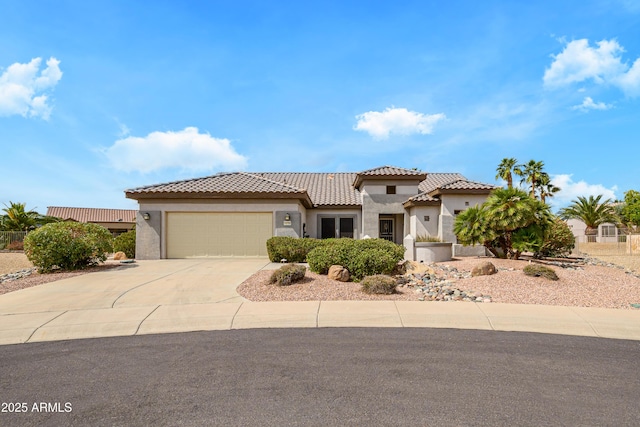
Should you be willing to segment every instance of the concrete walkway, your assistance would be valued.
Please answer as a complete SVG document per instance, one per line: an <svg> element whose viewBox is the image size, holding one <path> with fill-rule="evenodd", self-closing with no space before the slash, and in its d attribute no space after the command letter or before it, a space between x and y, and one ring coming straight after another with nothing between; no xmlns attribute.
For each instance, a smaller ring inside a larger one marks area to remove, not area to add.
<svg viewBox="0 0 640 427"><path fill-rule="evenodd" d="M385 327L418 327L517 331L640 340L640 310L624 310L492 303L396 301L318 301L296 302L248 302L235 292L236 286L258 270L278 267L266 259L209 259L142 261L105 272L87 274L7 294L0 296L0 344L8 344L86 338L195 331L257 328Z"/></svg>

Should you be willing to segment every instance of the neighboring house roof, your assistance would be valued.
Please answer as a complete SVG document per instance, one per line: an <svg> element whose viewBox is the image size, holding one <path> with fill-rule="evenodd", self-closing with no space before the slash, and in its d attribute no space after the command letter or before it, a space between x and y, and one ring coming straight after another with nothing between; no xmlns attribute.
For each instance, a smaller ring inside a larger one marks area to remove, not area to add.
<svg viewBox="0 0 640 427"><path fill-rule="evenodd" d="M211 176L153 185L126 190L126 197L134 199L159 198L183 198L187 197L206 198L298 198L308 207L323 207L327 206L346 207L362 206L362 197L358 188L364 179L407 179L420 180L418 188L421 193L409 199L414 202L426 204L439 202L432 193L445 185L460 182L447 191L464 191L464 183L468 181L459 173L430 173L388 166L384 166L357 173L326 173L280 172L249 173L245 172L221 173ZM495 188L486 184L472 183L469 187L470 192Z"/></svg>
<svg viewBox="0 0 640 427"><path fill-rule="evenodd" d="M137 210L110 209L102 208L89 208L67 207L61 207L51 206L47 208L47 216L51 216L67 220L71 220L79 222L92 223L113 223L118 222L131 223L135 223Z"/></svg>

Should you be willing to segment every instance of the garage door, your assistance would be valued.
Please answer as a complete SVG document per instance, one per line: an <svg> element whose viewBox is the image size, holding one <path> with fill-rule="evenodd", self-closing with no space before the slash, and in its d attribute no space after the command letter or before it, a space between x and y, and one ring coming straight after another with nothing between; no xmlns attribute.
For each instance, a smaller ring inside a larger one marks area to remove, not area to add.
<svg viewBox="0 0 640 427"><path fill-rule="evenodd" d="M267 256L266 242L273 234L272 213L252 213L172 212L167 214L167 258L207 257L222 256Z"/></svg>

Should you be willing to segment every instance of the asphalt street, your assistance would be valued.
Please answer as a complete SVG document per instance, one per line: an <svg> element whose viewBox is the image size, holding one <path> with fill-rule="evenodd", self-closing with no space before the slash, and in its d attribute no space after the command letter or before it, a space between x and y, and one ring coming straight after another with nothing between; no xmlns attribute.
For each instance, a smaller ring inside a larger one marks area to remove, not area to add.
<svg viewBox="0 0 640 427"><path fill-rule="evenodd" d="M0 426L52 425L134 426L138 425L307 426L490 425L494 426L535 425L638 425L640 421L640 341L631 341L528 333L414 328L325 328L317 329L256 329L77 340L0 346Z"/></svg>

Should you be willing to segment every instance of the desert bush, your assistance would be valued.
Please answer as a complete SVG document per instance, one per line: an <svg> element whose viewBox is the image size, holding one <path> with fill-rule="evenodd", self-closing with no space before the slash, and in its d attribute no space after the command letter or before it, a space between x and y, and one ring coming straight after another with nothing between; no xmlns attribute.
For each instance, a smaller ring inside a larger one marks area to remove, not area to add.
<svg viewBox="0 0 640 427"><path fill-rule="evenodd" d="M331 265L340 265L348 269L354 281L360 281L364 276L390 273L404 256L404 247L382 239L366 239L362 240L344 239L327 239L322 245L309 252L307 259L311 271L321 274L326 274Z"/></svg>
<svg viewBox="0 0 640 427"><path fill-rule="evenodd" d="M96 224L68 222L58 222L45 225L31 232L25 237L24 244L25 253L29 260L42 272L48 272L57 267L66 270L72 270L81 269L105 260L107 253L112 251L112 237L110 232L105 228Z"/></svg>
<svg viewBox="0 0 640 427"><path fill-rule="evenodd" d="M361 288L363 292L370 294L391 294L395 293L397 283L395 279L389 276L383 275L373 275L364 277L361 282Z"/></svg>
<svg viewBox="0 0 640 427"><path fill-rule="evenodd" d="M274 284L278 286L287 286L292 284L301 280L305 277L306 267L302 265L286 264L273 272L270 278L269 283Z"/></svg>
<svg viewBox="0 0 640 427"><path fill-rule="evenodd" d="M24 250L24 245L23 241L13 241L7 245L5 249L13 251L20 251Z"/></svg>
<svg viewBox="0 0 640 427"><path fill-rule="evenodd" d="M132 229L115 237L113 243L113 252L124 252L128 259L135 259L136 237L136 233L135 229Z"/></svg>
<svg viewBox="0 0 640 427"><path fill-rule="evenodd" d="M306 262L306 258L309 251L324 243L322 240L306 238L298 238L282 236L276 236L267 240L266 244L269 258L273 262L280 262L283 258L289 262Z"/></svg>
<svg viewBox="0 0 640 427"><path fill-rule="evenodd" d="M554 270L548 267L542 265L536 264L528 264L524 269L524 273L529 276L539 277L543 277L553 281L560 280Z"/></svg>
<svg viewBox="0 0 640 427"><path fill-rule="evenodd" d="M549 257L559 257L569 255L572 251L575 245L575 238L571 229L566 222L559 218L555 218L548 228L545 231L543 244L539 251L539 255Z"/></svg>

